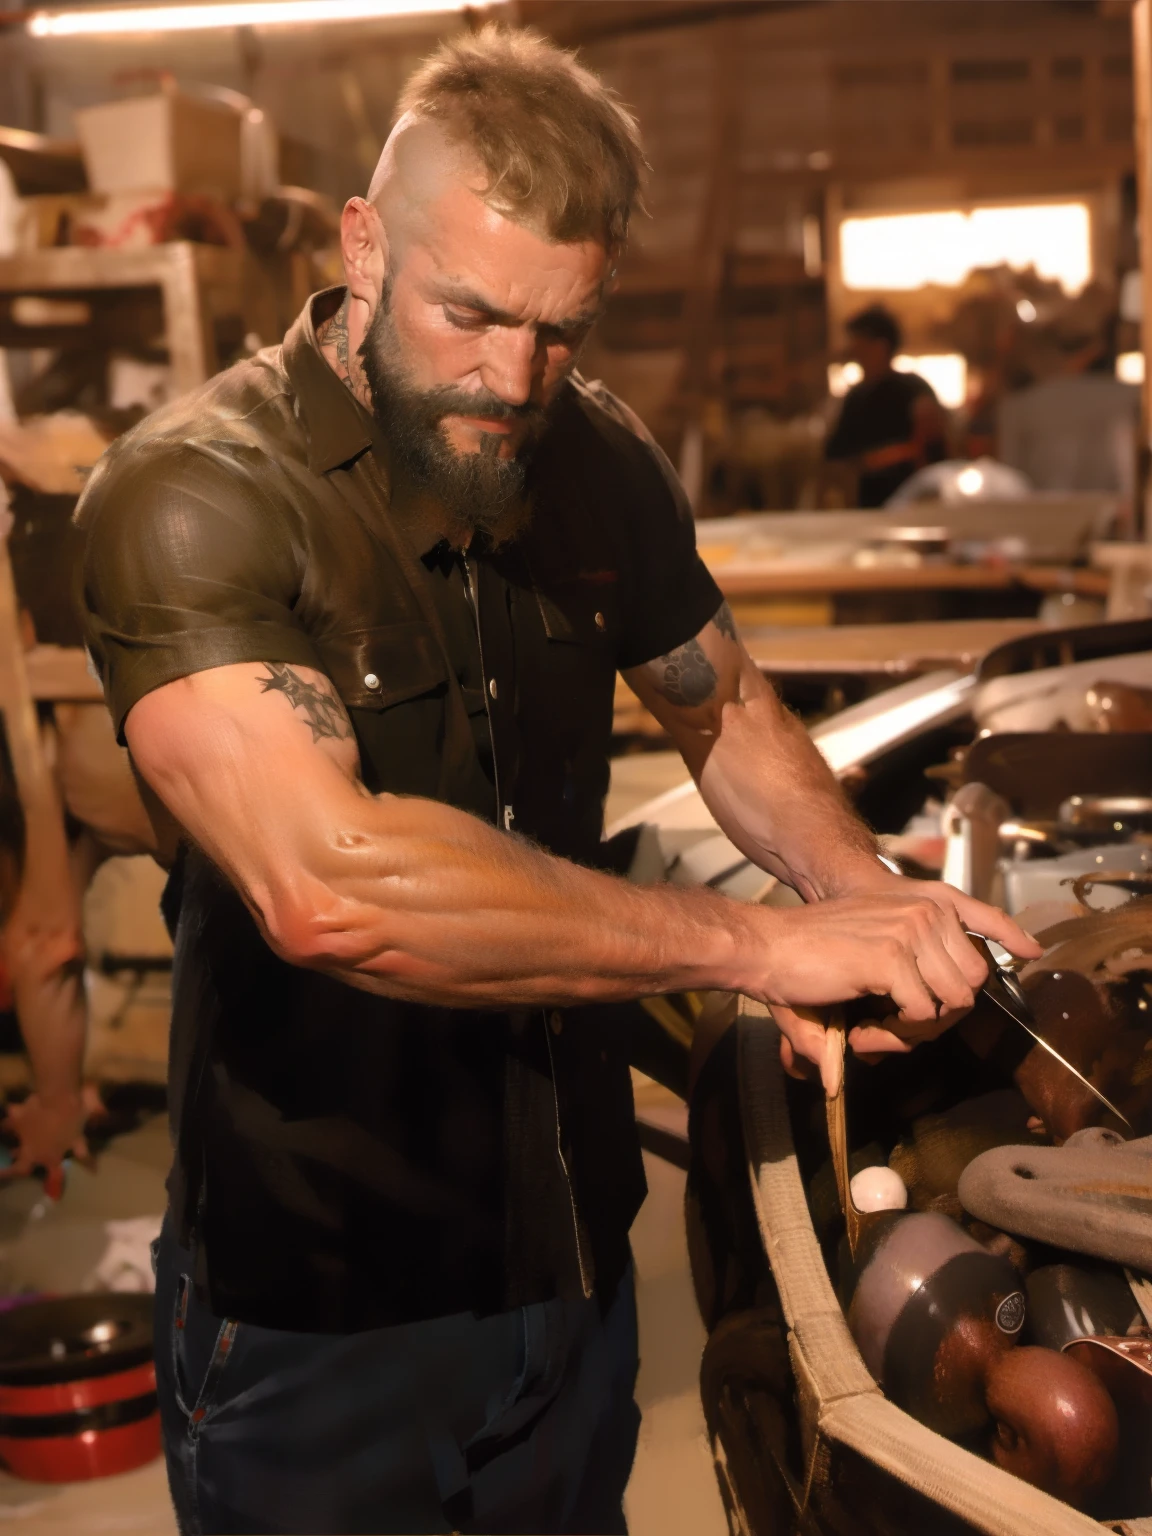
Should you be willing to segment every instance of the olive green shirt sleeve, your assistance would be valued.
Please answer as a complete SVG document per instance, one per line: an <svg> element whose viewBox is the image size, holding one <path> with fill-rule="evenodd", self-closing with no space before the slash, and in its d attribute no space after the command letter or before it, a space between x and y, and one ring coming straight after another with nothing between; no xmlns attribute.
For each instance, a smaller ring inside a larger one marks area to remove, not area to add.
<svg viewBox="0 0 1152 1536"><path fill-rule="evenodd" d="M219 447L162 442L119 451L115 446L96 469L77 510L76 519L85 536L79 598L86 642L101 677L119 741L128 711L146 693L193 673L237 663L274 661L318 667L317 652L293 613L304 561L301 529L292 509L262 487L260 463Z"/></svg>

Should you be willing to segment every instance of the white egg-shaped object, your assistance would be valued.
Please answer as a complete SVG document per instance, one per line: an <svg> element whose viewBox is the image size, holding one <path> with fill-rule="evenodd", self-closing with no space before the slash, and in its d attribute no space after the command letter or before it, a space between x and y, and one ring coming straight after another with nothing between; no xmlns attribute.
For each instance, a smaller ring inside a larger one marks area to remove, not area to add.
<svg viewBox="0 0 1152 1536"><path fill-rule="evenodd" d="M858 1211L865 1212L906 1209L908 1201L908 1192L903 1180L895 1170L883 1165L865 1167L855 1174L850 1182L850 1192L853 1203Z"/></svg>

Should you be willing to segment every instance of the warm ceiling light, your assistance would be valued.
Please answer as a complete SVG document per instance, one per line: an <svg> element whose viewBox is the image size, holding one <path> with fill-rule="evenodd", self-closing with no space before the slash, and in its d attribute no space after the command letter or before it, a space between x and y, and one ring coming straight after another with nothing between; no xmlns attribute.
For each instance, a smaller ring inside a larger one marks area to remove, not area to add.
<svg viewBox="0 0 1152 1536"><path fill-rule="evenodd" d="M26 21L27 33L36 38L184 31L236 27L383 19L459 12L464 8L460 0L237 0L233 3L139 5L128 7L34 12Z"/></svg>

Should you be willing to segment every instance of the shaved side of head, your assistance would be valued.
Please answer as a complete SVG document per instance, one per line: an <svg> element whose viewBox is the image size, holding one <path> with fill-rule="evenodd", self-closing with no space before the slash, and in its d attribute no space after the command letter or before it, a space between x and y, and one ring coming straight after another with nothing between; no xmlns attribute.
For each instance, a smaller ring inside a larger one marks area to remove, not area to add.
<svg viewBox="0 0 1152 1536"><path fill-rule="evenodd" d="M392 264L401 262L408 242L427 232L432 207L452 186L462 184L481 194L485 177L477 159L437 122L407 112L395 125L382 151L369 188L367 200L377 209L388 238Z"/></svg>

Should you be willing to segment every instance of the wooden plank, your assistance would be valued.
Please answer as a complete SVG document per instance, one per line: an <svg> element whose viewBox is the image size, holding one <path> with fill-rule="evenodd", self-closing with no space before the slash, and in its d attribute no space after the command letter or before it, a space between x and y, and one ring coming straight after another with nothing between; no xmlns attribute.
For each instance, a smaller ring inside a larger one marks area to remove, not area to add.
<svg viewBox="0 0 1152 1536"><path fill-rule="evenodd" d="M24 663L32 696L36 702L103 702L102 686L89 670L87 654L82 648L38 645L24 653Z"/></svg>
<svg viewBox="0 0 1152 1536"><path fill-rule="evenodd" d="M1136 0L1132 13L1133 41L1133 61L1135 76L1135 148L1137 163L1137 193L1140 246L1142 254L1142 299L1141 346L1146 360L1152 357L1152 0ZM1137 532L1145 537L1152 526L1149 503L1152 492L1152 376L1146 361L1142 398L1142 426L1139 461L1139 483L1135 509L1138 525Z"/></svg>
<svg viewBox="0 0 1152 1536"><path fill-rule="evenodd" d="M213 281L239 283L243 252L185 241L140 248L59 247L0 259L0 291L34 293L67 291L79 293L90 289L162 286L174 269L182 270L190 261L202 278Z"/></svg>
<svg viewBox="0 0 1152 1536"><path fill-rule="evenodd" d="M743 638L750 655L761 669L777 676L823 674L907 676L944 667L970 669L986 653L1004 642L1045 629L1037 620L967 620L802 628L763 628L744 631Z"/></svg>
<svg viewBox="0 0 1152 1536"><path fill-rule="evenodd" d="M45 749L26 666L16 594L6 539L0 541L0 706L12 769L25 823L25 852L14 926L21 933L51 935L64 933L73 919L76 901L70 868L61 795Z"/></svg>
<svg viewBox="0 0 1152 1536"><path fill-rule="evenodd" d="M910 568L837 566L784 568L775 563L762 568L711 566L712 574L726 597L734 598L783 593L819 593L909 591L1004 591L1019 587L1038 592L1069 591L1079 595L1107 597L1110 579L1105 572L1047 567L958 565L944 564Z"/></svg>
<svg viewBox="0 0 1152 1536"><path fill-rule="evenodd" d="M762 671L777 678L846 676L904 679L947 666L969 671L991 649L1012 639L1046 630L1037 620L969 620L810 627L776 627L742 628L742 637L752 659ZM621 677L617 678L614 705L615 734L660 737L664 730L639 701Z"/></svg>

